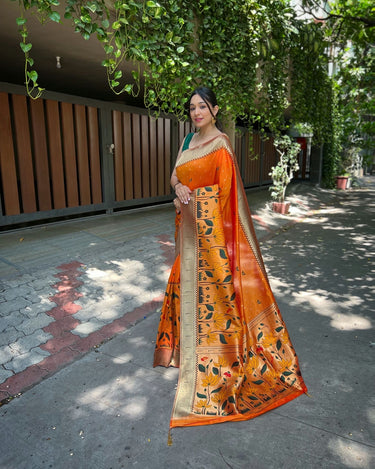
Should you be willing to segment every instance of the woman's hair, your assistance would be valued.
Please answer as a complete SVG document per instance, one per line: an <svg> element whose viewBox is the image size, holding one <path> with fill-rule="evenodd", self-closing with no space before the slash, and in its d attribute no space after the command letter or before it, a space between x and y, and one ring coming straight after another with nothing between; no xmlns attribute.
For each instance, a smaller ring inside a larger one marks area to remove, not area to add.
<svg viewBox="0 0 375 469"><path fill-rule="evenodd" d="M187 104L190 105L190 102L193 96L198 95L201 97L208 107L210 112L212 116L216 121L215 125L219 130L223 130L221 128L221 124L219 123L217 119L217 115L215 116L212 111L212 108L218 105L217 103L217 99L215 93L210 89L206 87L197 87L192 93Z"/></svg>

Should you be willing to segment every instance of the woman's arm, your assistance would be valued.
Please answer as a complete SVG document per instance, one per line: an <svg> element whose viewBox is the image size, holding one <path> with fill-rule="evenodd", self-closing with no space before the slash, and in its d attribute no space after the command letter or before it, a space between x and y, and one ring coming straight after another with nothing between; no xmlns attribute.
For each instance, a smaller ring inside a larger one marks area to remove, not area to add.
<svg viewBox="0 0 375 469"><path fill-rule="evenodd" d="M178 179L176 172L176 166L175 166L170 179L170 183L177 196L181 203L188 204L188 203L190 199L190 193L192 192L189 187L182 184ZM180 148L179 152L177 157L176 164L180 157L182 152L182 145Z"/></svg>

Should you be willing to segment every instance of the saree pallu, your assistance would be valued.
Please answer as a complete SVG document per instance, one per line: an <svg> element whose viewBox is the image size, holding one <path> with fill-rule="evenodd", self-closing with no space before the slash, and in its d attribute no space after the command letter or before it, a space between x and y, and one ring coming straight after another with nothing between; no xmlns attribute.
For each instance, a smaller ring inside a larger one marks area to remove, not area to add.
<svg viewBox="0 0 375 469"><path fill-rule="evenodd" d="M255 233L235 158L228 139L225 135L219 135L204 145L183 151L176 167L178 179L192 190L190 203L181 207L181 218L177 218L176 245L176 258L172 268L161 313L153 365L179 366L179 380L171 418L170 427L202 425L230 421L250 419L287 402L307 391L291 341L270 287Z"/></svg>

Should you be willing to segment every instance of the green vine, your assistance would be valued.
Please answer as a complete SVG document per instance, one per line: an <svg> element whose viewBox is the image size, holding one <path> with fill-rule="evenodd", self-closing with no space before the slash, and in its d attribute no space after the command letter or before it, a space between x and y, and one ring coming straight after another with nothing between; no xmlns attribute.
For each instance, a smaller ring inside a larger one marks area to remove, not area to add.
<svg viewBox="0 0 375 469"><path fill-rule="evenodd" d="M27 18L34 13L41 22L52 21L56 23L71 21L74 30L87 40L94 35L102 45L106 56L102 64L106 69L109 86L115 94L143 95L146 107L156 114L162 112L175 114L180 118L186 116L185 100L195 86L204 85L214 88L224 114L238 118L249 125L277 135L284 133L290 124L307 123L312 127L314 144L324 144L325 178L332 185L336 154L343 144L342 125L344 102L328 73L328 41L331 29L322 23L298 19L288 0L126 0L18 0L22 14L16 20L22 40L20 46L25 56L25 78L27 93L34 99L41 96L43 90L38 83L38 75L30 53L32 45L28 37ZM64 18L56 11L59 6L65 6ZM346 93L346 104L354 102ZM367 78L362 73L361 84ZM284 118L289 115L289 124Z"/></svg>

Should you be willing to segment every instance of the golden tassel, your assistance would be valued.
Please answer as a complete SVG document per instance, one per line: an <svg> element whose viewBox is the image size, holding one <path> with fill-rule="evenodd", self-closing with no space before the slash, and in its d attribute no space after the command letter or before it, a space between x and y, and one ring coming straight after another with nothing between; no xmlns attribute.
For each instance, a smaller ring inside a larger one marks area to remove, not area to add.
<svg viewBox="0 0 375 469"><path fill-rule="evenodd" d="M168 443L167 441L168 446L172 446L173 442L171 432L171 430L169 430L168 435Z"/></svg>
<svg viewBox="0 0 375 469"><path fill-rule="evenodd" d="M310 398L313 398L312 394L311 396L306 390L305 394Z"/></svg>

